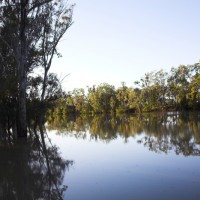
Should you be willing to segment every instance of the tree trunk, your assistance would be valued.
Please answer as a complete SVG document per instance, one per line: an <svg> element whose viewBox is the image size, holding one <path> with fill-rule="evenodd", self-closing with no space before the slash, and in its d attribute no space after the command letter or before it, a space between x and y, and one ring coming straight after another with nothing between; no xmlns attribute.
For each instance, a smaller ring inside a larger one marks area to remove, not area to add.
<svg viewBox="0 0 200 200"><path fill-rule="evenodd" d="M26 7L27 1L25 0L21 0L21 5L20 22L21 20L20 27L20 54L18 71L19 85L19 108L18 110L19 114L18 133L18 137L27 137L27 128L26 109L26 59L27 55L26 40L26 33L25 35L26 29Z"/></svg>
<svg viewBox="0 0 200 200"><path fill-rule="evenodd" d="M42 91L41 100L44 101L46 89L47 83L47 74L48 72L46 68L45 69L43 80L43 84Z"/></svg>

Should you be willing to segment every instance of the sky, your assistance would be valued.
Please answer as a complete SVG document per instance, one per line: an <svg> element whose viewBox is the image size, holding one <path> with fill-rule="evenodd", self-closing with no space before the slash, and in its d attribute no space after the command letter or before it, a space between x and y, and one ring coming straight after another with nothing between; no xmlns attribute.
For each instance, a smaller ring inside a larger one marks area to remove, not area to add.
<svg viewBox="0 0 200 200"><path fill-rule="evenodd" d="M200 14L199 10L200 6L200 0L106 0L71 0L67 3L75 3L73 18L74 23L66 33L58 46L58 48L63 58L56 59L55 57L51 71L57 73L60 78L68 75L63 82L63 88L68 91L78 88L85 88L88 86L97 85L104 82L108 83L117 87L121 86L121 82L126 82L127 86L133 86L135 81L140 79L147 72L163 69L167 71L182 64L192 64L198 62L200 58Z"/></svg>

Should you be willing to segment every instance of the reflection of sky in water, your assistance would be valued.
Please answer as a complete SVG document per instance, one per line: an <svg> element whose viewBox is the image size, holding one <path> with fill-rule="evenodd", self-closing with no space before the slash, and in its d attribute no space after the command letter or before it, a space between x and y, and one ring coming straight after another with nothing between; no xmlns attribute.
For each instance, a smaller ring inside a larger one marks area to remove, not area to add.
<svg viewBox="0 0 200 200"><path fill-rule="evenodd" d="M144 137L144 134L134 137L136 138L129 137L127 143L120 137L107 143L104 141L96 141L91 139L88 132L85 140L81 139L82 138L77 139L71 136L57 136L54 131L51 131L49 136L56 145L59 146L61 152L64 159L75 160L74 164L66 174L64 182L69 186L65 196L66 199L79 200L88 200L93 199L97 200L126 199L134 199L139 200L150 199L154 200L185 199L199 199L200 195L199 187L200 181L200 157L191 157L193 156L186 157L182 155L176 155L172 150L168 154L162 153L156 153L148 150L143 144L139 144L137 141Z"/></svg>

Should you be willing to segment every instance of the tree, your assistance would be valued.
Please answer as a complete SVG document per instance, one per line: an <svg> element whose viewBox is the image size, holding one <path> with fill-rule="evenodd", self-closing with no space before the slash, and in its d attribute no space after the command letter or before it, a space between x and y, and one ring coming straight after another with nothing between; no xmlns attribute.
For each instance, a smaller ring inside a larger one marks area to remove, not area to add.
<svg viewBox="0 0 200 200"><path fill-rule="evenodd" d="M190 68L187 66L181 65L177 68L173 68L172 67L170 76L168 78L168 94L169 98L173 101L176 108L176 109L182 107L186 108L187 106L187 104L186 95L188 91L188 87L190 79Z"/></svg>
<svg viewBox="0 0 200 200"><path fill-rule="evenodd" d="M113 109L114 103L113 101L117 101L115 99L115 90L114 86L104 83L102 84L95 88L95 87L89 89L88 98L89 101L92 108L95 113L109 113Z"/></svg>
<svg viewBox="0 0 200 200"><path fill-rule="evenodd" d="M46 4L43 10L44 15L43 16L43 26L41 32L41 39L39 43L41 56L41 64L43 68L44 72L43 77L43 83L42 87L41 100L44 101L45 99L45 94L47 86L48 77L48 73L52 63L53 58L56 54L58 57L62 56L58 53L57 46L58 44L65 33L70 26L71 26L72 22L73 5L69 7L66 7L62 1L51 1L50 3Z"/></svg>
<svg viewBox="0 0 200 200"><path fill-rule="evenodd" d="M194 108L198 108L200 105L200 75L199 75L195 77L194 77L189 85L189 92L187 94L187 99L189 102L189 106Z"/></svg>
<svg viewBox="0 0 200 200"><path fill-rule="evenodd" d="M116 97L118 101L119 105L118 104L117 112L127 112L129 110L128 101L128 88L125 84L124 82L120 83L123 85L121 87L117 89L116 93Z"/></svg>
<svg viewBox="0 0 200 200"><path fill-rule="evenodd" d="M47 83L52 83L52 81L56 80L55 76L49 75L47 74L51 66L52 60L55 54L60 55L57 51L57 45L64 34L71 24L73 7L68 7L64 5L63 1L49 0L21 0L17 2L13 0L1 0L0 17L2 23L0 25L0 38L3 43L7 45L7 52L11 53L15 63L12 66L17 70L18 88L17 86L18 94L18 137L27 137L27 111L26 106L27 84L27 78L34 69L39 66L44 69L44 74L42 84L41 99L44 100L45 96L45 92L47 89ZM10 35L10 38L1 36L4 29L6 29ZM49 97L49 93L48 95L45 97Z"/></svg>

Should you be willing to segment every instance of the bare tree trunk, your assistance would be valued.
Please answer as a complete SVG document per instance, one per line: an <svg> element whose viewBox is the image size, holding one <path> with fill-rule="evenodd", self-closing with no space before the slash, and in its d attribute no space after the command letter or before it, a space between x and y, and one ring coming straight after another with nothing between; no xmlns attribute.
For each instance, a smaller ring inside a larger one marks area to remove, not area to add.
<svg viewBox="0 0 200 200"><path fill-rule="evenodd" d="M46 68L45 69L43 80L43 84L42 91L41 100L44 101L46 89L47 83L47 74L48 72Z"/></svg>
<svg viewBox="0 0 200 200"><path fill-rule="evenodd" d="M26 0L21 0L21 5L20 22L21 20L20 27L20 50L19 67L18 71L19 85L19 111L18 109L19 115L18 133L18 137L27 137L27 128L26 109L26 59L27 55L26 40L26 36L25 32L26 26L26 5L28 1Z"/></svg>

